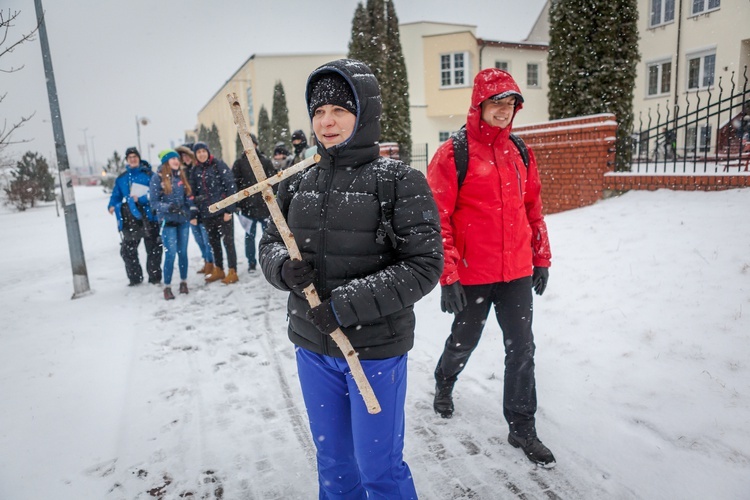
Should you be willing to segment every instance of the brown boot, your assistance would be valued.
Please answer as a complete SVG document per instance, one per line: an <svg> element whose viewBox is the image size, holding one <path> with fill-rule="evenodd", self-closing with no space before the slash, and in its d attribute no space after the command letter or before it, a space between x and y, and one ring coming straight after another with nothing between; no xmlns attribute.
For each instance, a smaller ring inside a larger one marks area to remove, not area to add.
<svg viewBox="0 0 750 500"><path fill-rule="evenodd" d="M204 264L202 268L197 271L198 274L210 274L211 269L213 268L213 264L206 261L204 261Z"/></svg>
<svg viewBox="0 0 750 500"><path fill-rule="evenodd" d="M230 284L238 282L238 276L236 272L236 269L232 268L229 268L228 273L224 279L222 279L222 283L226 284Z"/></svg>
<svg viewBox="0 0 750 500"><path fill-rule="evenodd" d="M165 300L171 300L175 299L175 297L169 286L168 286L164 288L163 292Z"/></svg>
<svg viewBox="0 0 750 500"><path fill-rule="evenodd" d="M205 279L206 283L210 283L216 281L221 280L225 278L225 274L222 268L214 266L212 266L212 270L210 274L206 274Z"/></svg>

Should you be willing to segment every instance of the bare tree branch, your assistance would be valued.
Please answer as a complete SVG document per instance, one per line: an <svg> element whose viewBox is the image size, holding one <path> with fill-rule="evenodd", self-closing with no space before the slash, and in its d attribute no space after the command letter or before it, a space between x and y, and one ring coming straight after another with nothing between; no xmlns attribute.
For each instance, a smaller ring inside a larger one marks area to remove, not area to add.
<svg viewBox="0 0 750 500"><path fill-rule="evenodd" d="M13 22L21 12L8 10L7 16L0 10L0 30L1 34L0 45L0 58L7 54L12 52L18 46L26 42L35 40L35 36L42 21L39 21L34 29L30 32L21 36L21 38L7 46L6 43L11 27L15 26ZM16 68L12 67L9 69L0 68L0 72L9 73L15 72L20 70L25 66L21 66Z"/></svg>

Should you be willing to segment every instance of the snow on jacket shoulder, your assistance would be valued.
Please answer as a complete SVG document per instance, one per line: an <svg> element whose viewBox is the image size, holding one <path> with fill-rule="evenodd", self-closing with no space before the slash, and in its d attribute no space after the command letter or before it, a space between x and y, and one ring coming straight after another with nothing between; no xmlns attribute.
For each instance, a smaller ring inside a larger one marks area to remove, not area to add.
<svg viewBox="0 0 750 500"><path fill-rule="evenodd" d="M532 275L533 266L549 267L551 263L550 247L542 210L541 185L533 150L529 148L529 167L525 166L519 151L510 139L511 125L503 129L491 126L481 120L481 102L494 95L508 91L519 91L508 73L498 70L494 78L475 80L472 102L467 119L467 135L469 154L468 171L459 190L458 186L452 139L442 144L429 164L427 178L440 212L445 258L445 265L440 282L444 285L459 281L466 286L510 281Z"/></svg>

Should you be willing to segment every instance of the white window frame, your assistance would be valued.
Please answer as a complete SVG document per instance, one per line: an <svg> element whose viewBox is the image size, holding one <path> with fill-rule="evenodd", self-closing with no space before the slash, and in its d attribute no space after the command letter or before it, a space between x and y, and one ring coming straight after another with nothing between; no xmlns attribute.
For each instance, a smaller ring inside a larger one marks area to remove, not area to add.
<svg viewBox="0 0 750 500"><path fill-rule="evenodd" d="M462 88L471 86L471 81L470 60L468 50L461 52L453 52L440 55L440 88ZM462 77L463 81L460 81Z"/></svg>
<svg viewBox="0 0 750 500"><path fill-rule="evenodd" d="M660 59L662 60L653 61L646 64L646 97L656 97L668 95L671 91L672 75L672 63L671 59ZM652 68L656 68L657 75L657 79L656 83L657 87L656 92L652 92L651 87L651 72ZM668 64L670 72L669 79L665 82L669 85L665 90L664 85L664 67Z"/></svg>
<svg viewBox="0 0 750 500"><path fill-rule="evenodd" d="M690 17L708 13L720 9L721 5L720 0L690 0Z"/></svg>
<svg viewBox="0 0 750 500"><path fill-rule="evenodd" d="M712 135L712 128L710 124L700 124L696 127L695 125L687 128L686 133L686 153L701 153L710 152L713 138Z"/></svg>
<svg viewBox="0 0 750 500"><path fill-rule="evenodd" d="M674 22L675 10L675 0L651 0L649 14L649 27L651 28L668 24ZM671 17L666 17L671 14ZM659 17L656 20L655 17Z"/></svg>
<svg viewBox="0 0 750 500"><path fill-rule="evenodd" d="M541 88L541 64L537 63L526 63L526 84L527 88L532 88L536 89ZM536 79L536 83L531 83L530 78L530 72L532 67L535 67Z"/></svg>
<svg viewBox="0 0 750 500"><path fill-rule="evenodd" d="M447 141L451 134L451 132L447 131L439 131L438 135L439 135L438 139L439 143L443 143L443 142Z"/></svg>
<svg viewBox="0 0 750 500"><path fill-rule="evenodd" d="M504 60L496 60L495 63L495 68L503 70L509 73L511 72L511 65L510 61ZM502 64L504 64L505 68L498 67Z"/></svg>
<svg viewBox="0 0 750 500"><path fill-rule="evenodd" d="M716 50L714 49L699 51L686 54L686 87L687 91L696 91L708 89L714 86L716 79ZM697 85L691 82L694 67L691 63L696 60L698 61ZM711 76L706 74L706 67L709 60L713 66Z"/></svg>

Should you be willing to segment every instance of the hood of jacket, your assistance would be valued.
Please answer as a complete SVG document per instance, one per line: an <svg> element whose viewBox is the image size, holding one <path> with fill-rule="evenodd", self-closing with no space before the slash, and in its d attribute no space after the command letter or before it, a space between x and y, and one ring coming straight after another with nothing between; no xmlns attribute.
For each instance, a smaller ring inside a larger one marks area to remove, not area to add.
<svg viewBox="0 0 750 500"><path fill-rule="evenodd" d="M476 139L480 139L486 129L492 129L496 134L499 129L482 121L482 112L481 103L493 96L500 94L517 95L517 103L515 107L513 119L517 113L523 106L523 97L517 84L511 75L505 71L494 68L488 68L475 75L470 108L467 117L466 127L468 135ZM510 135L513 120L503 131L505 135Z"/></svg>
<svg viewBox="0 0 750 500"><path fill-rule="evenodd" d="M322 158L319 165L324 167L331 164L332 158L338 164L349 168L353 168L373 160L379 156L380 120L382 105L378 82L371 69L365 64L359 61L350 59L341 59L324 64L312 72L307 81L305 97L308 110L310 103L310 95L313 84L324 75L330 73L337 73L342 76L352 89L355 97L357 112L357 117L352 135L346 141L326 149L319 146L318 151Z"/></svg>

